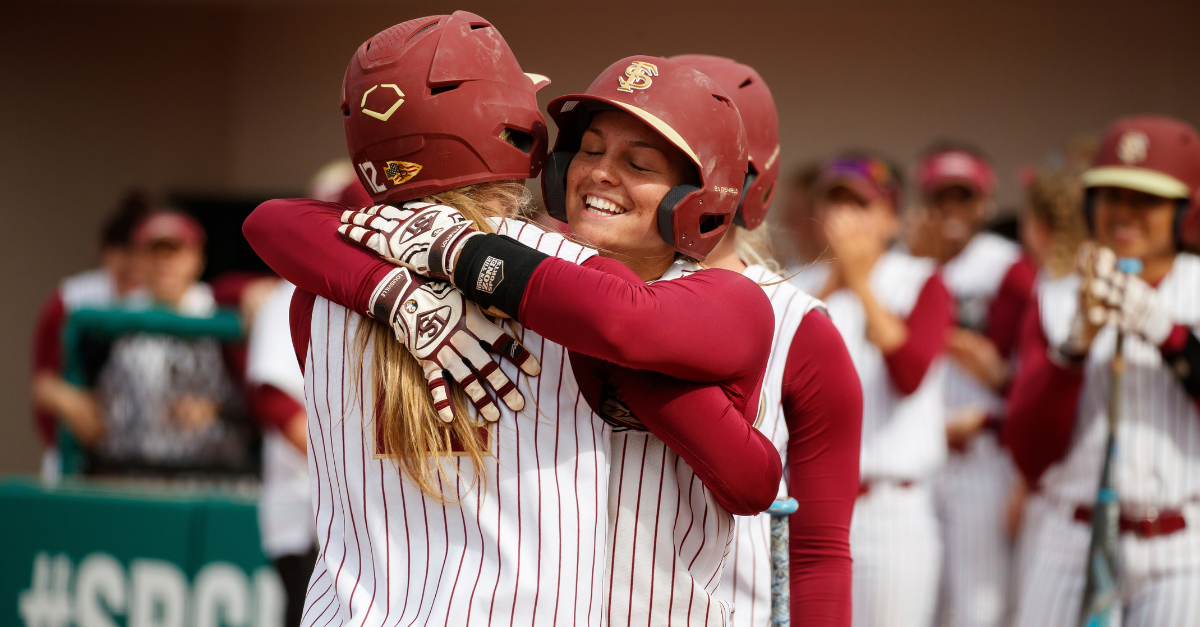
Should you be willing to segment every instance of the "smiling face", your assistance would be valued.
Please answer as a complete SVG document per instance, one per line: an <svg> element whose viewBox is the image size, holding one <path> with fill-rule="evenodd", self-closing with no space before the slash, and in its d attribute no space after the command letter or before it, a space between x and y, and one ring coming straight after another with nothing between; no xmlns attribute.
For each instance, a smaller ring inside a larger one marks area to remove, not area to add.
<svg viewBox="0 0 1200 627"><path fill-rule="evenodd" d="M581 139L580 149L571 162L567 176L566 214L573 234L630 266L642 276L644 265L648 272L661 266L660 275L674 261L674 247L662 239L657 226L657 206L672 187L697 181L696 170L684 154L663 137L628 113L606 110L595 115Z"/></svg>
<svg viewBox="0 0 1200 627"><path fill-rule="evenodd" d="M1118 187L1100 187L1095 190L1095 213L1094 217L1095 237L1100 244L1110 248L1120 257L1129 257L1147 260L1173 258L1175 253L1174 229L1175 201L1146 193Z"/></svg>

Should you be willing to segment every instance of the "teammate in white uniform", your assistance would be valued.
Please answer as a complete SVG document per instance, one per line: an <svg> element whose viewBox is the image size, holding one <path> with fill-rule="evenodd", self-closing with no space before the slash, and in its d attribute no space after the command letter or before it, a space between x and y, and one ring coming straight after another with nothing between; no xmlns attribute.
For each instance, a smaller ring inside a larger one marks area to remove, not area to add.
<svg viewBox="0 0 1200 627"><path fill-rule="evenodd" d="M1008 360L1023 311L1031 295L1034 272L1030 264L1022 261L1018 244L982 230L995 188L995 175L984 155L969 147L943 143L926 151L917 168L917 182L923 201L922 211L929 227L926 240L930 255L941 265L942 278L956 300L958 320L949 337L945 397L948 441L952 452L934 482L944 547L940 623L948 627L993 627L1002 624L1009 606L1008 581L1011 548L1004 515L1014 475L1010 460L998 443L997 428L1005 407L1000 393L1008 383Z"/></svg>
<svg viewBox="0 0 1200 627"><path fill-rule="evenodd" d="M1089 238L1080 207L1083 200L1082 187L1076 175L1052 171L1039 173L1026 190L1026 202L1020 217L1021 241L1030 261L1038 270L1037 282L1061 278L1072 272L1079 244ZM1015 541L1010 589L1010 604L1013 609L1019 605L1020 582L1028 580L1033 574L1030 567L1033 555L1032 540L1037 537L1036 529L1046 517L1048 505L1041 492L1031 492L1018 472L1006 510L1006 525ZM1019 353L1014 349L1014 362L1020 359Z"/></svg>
<svg viewBox="0 0 1200 627"><path fill-rule="evenodd" d="M387 418L373 429L362 417L376 415L374 394L361 393L368 385L379 390L362 364L389 339L377 333L359 357L349 331L362 319L342 307L310 297L294 301L293 326L298 348L308 348L306 373L310 418L310 459L313 463L317 516L323 563L315 574L304 624L328 620L329 615L373 624L395 611L421 621L442 623L461 615L520 624L599 623L603 610L599 572L600 528L605 510L607 431L583 403L561 347L536 335L522 313L522 338L544 365L536 381L520 378L510 363L502 373L487 357L470 362L517 414L496 407L470 390L479 385L473 373L460 379L484 421L469 428L481 430L485 457L477 466L459 456L444 461L446 472L432 474L436 491L450 500L438 504L405 473L384 472L383 463L366 457L387 453L393 439L370 435L389 429ZM467 333L475 333L531 371L531 361L488 324L446 284L427 283L399 269L364 285L376 287L361 301L353 295L339 299L392 324L415 355L438 368L425 368L438 403L442 368L454 369L458 355L475 360ZM466 240L482 233L462 231L463 219L446 207L412 202L392 213L413 218L389 232L390 257L408 261L414 268L455 278L454 262L476 274L462 286L478 300L484 291L499 298L493 305L515 317L522 301L552 288L523 290L533 279L553 282L557 277L532 274L534 267L504 253L517 245L492 235L474 250ZM480 29L464 27L481 19L463 12L404 24L374 38L368 59L384 58L409 41L420 50L422 33L441 34L440 47ZM594 253L529 226L492 225L547 252L591 264ZM366 596L365 585L376 589L380 565L388 572L385 609ZM632 343L624 355L602 350L593 354L633 363L645 346ZM394 543L406 560L427 556L425 565L389 566ZM685 373L699 350L683 351L679 365L662 364ZM522 406L520 392L505 382L514 377L535 402ZM604 328L586 338L611 342L617 329ZM758 471L772 481L762 507L769 503L779 471L777 458L774 474ZM365 85L353 85L346 102L355 108ZM412 249L409 234L425 237L445 236ZM437 193L438 186L420 179L409 189ZM549 314L549 328L564 321L543 304L536 311ZM347 123L352 151L357 116L349 114ZM389 513L403 520L405 535L399 538L399 524L388 522ZM247 236L255 243L257 226L247 221ZM542 265L536 271L561 272L562 266ZM446 442L452 453L465 443L461 439ZM568 309L578 304L563 296L556 301ZM621 397L633 409L640 407L631 396ZM364 555L370 556L372 574L367 576ZM447 229L439 226L442 217L452 219ZM683 279L680 290L699 284ZM763 364L769 339L761 341ZM756 394L745 410L756 411ZM519 147L521 137L506 136ZM454 91L467 91L475 80ZM744 393L740 383L729 390Z"/></svg>
<svg viewBox="0 0 1200 627"><path fill-rule="evenodd" d="M1043 283L1022 331L1021 365L1014 383L1004 436L1029 484L1042 492L1049 511L1033 532L1029 579L1022 580L1016 625L1074 624L1080 617L1090 533L1089 522L1106 449L1110 367L1118 324L1124 331L1125 368L1120 393L1114 475L1119 506L1118 611L1113 624L1138 626L1180 626L1200 623L1200 439L1200 418L1195 401L1200 394L1200 346L1194 330L1200 319L1200 258L1179 251L1178 228L1187 212L1195 210L1200 183L1200 138L1190 125L1170 118L1148 116L1120 119L1107 130L1093 167L1082 175L1088 191L1085 207L1099 250L1088 248L1080 259L1082 274ZM1116 256L1140 259L1144 267L1139 278L1115 271Z"/></svg>
<svg viewBox="0 0 1200 627"><path fill-rule="evenodd" d="M886 249L898 230L900 182L894 169L877 157L852 154L829 161L822 170L818 199L818 216L823 222L834 263L812 267L796 277L798 286L820 295L849 350L863 387L861 486L849 534L853 565L853 625L928 625L932 621L936 600L941 547L929 480L946 459L946 443L943 428L943 368L939 360L950 319L950 298L938 277L934 262Z"/></svg>
<svg viewBox="0 0 1200 627"><path fill-rule="evenodd" d="M733 97L746 124L751 166L734 225L705 261L706 265L740 272L762 286L771 301L775 316L772 352L763 386L763 402L754 426L768 436L789 469L779 489L779 497L794 496L801 506L790 521L791 546L790 611L800 625L850 625L851 605L850 519L857 494L862 391L845 345L820 301L788 284L778 273L766 229L760 229L773 198L779 170L778 114L770 90L756 70L730 59L705 55L684 55L672 59L701 71L720 83ZM761 627L770 623L772 606L771 589L770 516L735 517L735 532L717 595L734 606L733 624L739 627Z"/></svg>
<svg viewBox="0 0 1200 627"><path fill-rule="evenodd" d="M62 378L63 362L62 336L66 322L72 312L81 309L110 307L127 299L146 300L145 291L140 289L141 279L135 266L131 243L132 230L148 211L146 200L138 193L127 196L104 226L99 245L100 267L65 278L43 304L38 316L34 333L31 391L34 407L34 422L43 445L41 476L46 481L56 481L61 471L58 450L57 420L63 420L71 431L86 440L100 425L95 404L85 392L69 384Z"/></svg>

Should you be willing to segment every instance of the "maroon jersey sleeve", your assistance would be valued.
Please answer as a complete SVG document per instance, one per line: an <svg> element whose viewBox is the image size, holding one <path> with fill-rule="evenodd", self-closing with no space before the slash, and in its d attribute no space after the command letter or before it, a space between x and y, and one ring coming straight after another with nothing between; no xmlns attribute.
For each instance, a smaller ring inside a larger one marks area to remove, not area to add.
<svg viewBox="0 0 1200 627"><path fill-rule="evenodd" d="M1009 449L1015 463L1031 487L1036 487L1042 475L1049 466L1063 458L1067 452L1075 422L1077 405L1083 382L1082 370L1078 368L1064 368L1050 360L1047 349L1048 343L1041 327L1038 302L1034 299L1026 309L1019 335L1019 364L1008 398L1008 412L1001 428L1002 441Z"/></svg>
<svg viewBox="0 0 1200 627"><path fill-rule="evenodd" d="M685 461L724 508L735 515L752 515L766 510L775 498L782 475L782 465L779 455L769 440L753 427L738 404L732 401L720 386L688 382L656 373L616 367L612 380L620 390L622 399L650 430Z"/></svg>
<svg viewBox="0 0 1200 627"><path fill-rule="evenodd" d="M45 373L60 375L63 367L63 356L62 337L66 316L65 305L57 289L43 303L36 322L32 354L32 370L34 376ZM34 424L45 447L54 445L56 437L56 418L51 412L34 407Z"/></svg>
<svg viewBox="0 0 1200 627"><path fill-rule="evenodd" d="M740 274L720 269L705 270L677 279L645 284L634 272L615 260L593 256L580 266L552 258L541 263L533 273L520 306L520 321L528 328L564 347L627 367L663 373L686 381L705 382L727 381L764 368L770 349L775 316L765 293L756 283Z"/></svg>
<svg viewBox="0 0 1200 627"><path fill-rule="evenodd" d="M793 616L804 616L806 625L848 626L851 618L851 564L849 528L859 486L859 464L863 402L861 384L845 344L832 322L821 311L811 311L804 317L789 348L782 385L783 409L789 435L787 454L790 495L799 502L799 509L789 519L791 611Z"/></svg>
<svg viewBox="0 0 1200 627"><path fill-rule="evenodd" d="M303 374L306 364L306 356L311 338L311 324L312 314L315 303L315 295L298 288L293 293L289 311L289 322L294 351L300 368Z"/></svg>
<svg viewBox="0 0 1200 627"><path fill-rule="evenodd" d="M884 357L891 381L902 394L907 395L916 391L933 361L944 350L947 332L952 322L952 300L939 275L934 273L925 283L906 321L908 336L903 345Z"/></svg>
<svg viewBox="0 0 1200 627"><path fill-rule="evenodd" d="M1028 256L1023 256L1009 267L994 298L990 304L985 333L1003 357L1012 355L1025 309L1029 304L1033 296L1033 286L1036 276L1036 266Z"/></svg>
<svg viewBox="0 0 1200 627"><path fill-rule="evenodd" d="M263 427L281 430L305 411L305 407L285 392L269 384L260 384L251 390L249 396L249 405Z"/></svg>
<svg viewBox="0 0 1200 627"><path fill-rule="evenodd" d="M345 207L332 203L303 199L268 201L256 208L243 224L243 233L257 254L279 275L296 285L298 289L326 298L362 315L368 315L370 297L375 286L395 267L374 254L342 240L337 230L341 224L340 217Z"/></svg>

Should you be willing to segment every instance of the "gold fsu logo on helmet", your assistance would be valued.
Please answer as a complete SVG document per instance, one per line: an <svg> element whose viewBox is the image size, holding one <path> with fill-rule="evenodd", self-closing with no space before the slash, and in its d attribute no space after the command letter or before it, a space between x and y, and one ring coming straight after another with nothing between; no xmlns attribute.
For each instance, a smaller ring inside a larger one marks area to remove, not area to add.
<svg viewBox="0 0 1200 627"><path fill-rule="evenodd" d="M1116 151L1118 157L1124 164L1132 166L1142 162L1147 158L1149 146L1149 139L1147 135L1140 131L1130 131L1125 133L1120 137Z"/></svg>
<svg viewBox="0 0 1200 627"><path fill-rule="evenodd" d="M658 76L658 70L656 65L652 63L638 61L640 62L634 62L625 70L626 78L622 78L618 77L619 86L616 90L631 93L634 89L643 90L651 86L653 76Z"/></svg>
<svg viewBox="0 0 1200 627"><path fill-rule="evenodd" d="M419 164L402 161L387 161L384 171L384 176L397 186L407 182L417 175L421 170L423 166Z"/></svg>

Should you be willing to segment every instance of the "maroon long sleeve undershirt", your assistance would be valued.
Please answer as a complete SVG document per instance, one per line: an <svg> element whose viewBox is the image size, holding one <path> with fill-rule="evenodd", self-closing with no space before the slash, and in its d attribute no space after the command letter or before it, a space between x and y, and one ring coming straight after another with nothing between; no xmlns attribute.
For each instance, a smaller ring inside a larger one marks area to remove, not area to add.
<svg viewBox="0 0 1200 627"><path fill-rule="evenodd" d="M534 272L523 297L519 321L528 328L565 347L624 366L664 373L681 379L704 383L726 381L763 369L769 353L774 317L768 298L754 282L737 273L721 270L702 271L679 279L647 285L622 263L596 256L579 265L553 258L543 261ZM273 270L300 288L367 315L372 290L394 266L367 251L342 240L337 231L344 206L305 199L267 201L254 210L243 225L243 233L259 255Z"/></svg>
<svg viewBox="0 0 1200 627"><path fill-rule="evenodd" d="M1008 412L1001 431L1001 438L1029 486L1037 486L1041 477L1050 466L1064 458L1068 451L1077 413L1078 401L1084 382L1082 368L1061 366L1049 359L1048 342L1041 327L1039 303L1032 298L1023 318L1018 340L1019 364L1008 398ZM1177 324L1159 349L1166 357L1181 351L1190 329Z"/></svg>
<svg viewBox="0 0 1200 627"><path fill-rule="evenodd" d="M1037 271L1035 262L1027 256L1023 256L1010 266L989 306L985 334L992 342L999 354L1007 358L1013 354L1024 312L1033 298L1033 288Z"/></svg>
<svg viewBox="0 0 1200 627"><path fill-rule="evenodd" d="M659 371L656 367L711 377L724 372L727 377L712 380L712 393L663 384L645 392L643 420L650 417L651 406L664 408L666 423L694 433L677 433L675 443L689 443L690 449L679 455L696 463L692 467L703 480L708 472L706 486L735 508L739 499L756 493L743 485L765 486L773 499L779 476L770 474L770 461L762 452L778 457L764 437L746 437L745 413L755 413L773 329L773 312L761 287L733 272L715 272L717 279L697 278L709 272L647 286L632 271L617 262L593 256L586 272L571 272L575 265L551 258L540 264L526 293L538 292L532 302L526 296L522 306L522 319L540 305L538 298L576 301L576 307L555 307L556 316L532 316L540 328L528 327L570 349L633 368ZM306 200L264 202L247 220L242 230L256 251L275 271L298 286L290 314L297 357L302 363L309 339L304 319L310 319L314 293L366 315L372 289L394 266L342 240L337 234L342 206ZM716 450L745 462L740 465L706 461L702 454ZM623 334L610 320L621 319L626 325L653 329L655 333L633 332ZM731 308L718 302L742 298L750 304ZM744 472L749 464L759 463L767 472L751 474ZM679 402L668 395L674 390L687 395ZM590 323L603 327L594 334L589 333ZM741 427L729 417L739 413L742 419ZM649 346L628 347L632 342L653 343ZM699 359L704 363L688 364L686 359ZM712 313L701 313L700 307L711 307ZM707 468L721 469L721 474L709 473ZM703 421L696 412L706 411ZM670 414L687 408L688 413Z"/></svg>
<svg viewBox="0 0 1200 627"><path fill-rule="evenodd" d="M1002 427L1001 438L1010 451L1013 459L1029 486L1036 487L1047 467L1066 456L1074 426L1079 395L1083 384L1083 374L1081 368L1063 367L1050 360L1048 352L1048 342L1041 327L1039 303L1034 298L1027 308L1019 332L1018 347L1020 359L1016 376L1010 389L1007 416Z"/></svg>
<svg viewBox="0 0 1200 627"><path fill-rule="evenodd" d="M63 368L63 355L62 338L67 315L66 308L60 292L57 288L44 302L39 312L35 327L32 354L32 378L42 374L61 376ZM34 406L34 421L35 427L45 447L54 447L57 442L57 418L53 412Z"/></svg>
<svg viewBox="0 0 1200 627"><path fill-rule="evenodd" d="M719 386L684 381L657 373L614 366L606 379L620 391L621 399L649 430L683 459L724 508L734 515L752 515L766 510L775 499L782 473L782 461L770 440L752 426L743 409L733 402ZM580 362L573 354L572 365Z"/></svg>
<svg viewBox="0 0 1200 627"><path fill-rule="evenodd" d="M909 395L916 391L933 361L944 351L946 332L950 327L953 317L953 301L939 274L933 274L926 282L905 322L908 334L904 344L883 357L891 380L900 394Z"/></svg>
<svg viewBox="0 0 1200 627"><path fill-rule="evenodd" d="M282 431L295 419L302 415L305 410L304 405L297 401L289 394L270 384L259 384L252 388L248 396L248 403L254 415L262 427L271 428Z"/></svg>
<svg viewBox="0 0 1200 627"><path fill-rule="evenodd" d="M799 510L789 518L791 615L802 618L801 624L846 627L851 624L851 586L852 574L849 541L850 522L859 486L859 462L862 416L862 392L859 378L842 338L827 316L816 310L805 315L789 348L783 378L782 403L789 434L787 455L790 493L799 503Z"/></svg>
<svg viewBox="0 0 1200 627"><path fill-rule="evenodd" d="M243 233L255 251L272 270L304 291L324 297L362 315L368 315L371 295L375 287L395 266L379 258L376 254L343 241L336 230L341 226L340 216L347 208L337 204L303 199L268 201L258 206L244 222Z"/></svg>
<svg viewBox="0 0 1200 627"><path fill-rule="evenodd" d="M763 370L769 353L775 317L769 301L760 286L737 272L715 269L694 273L679 279L646 284L628 267L612 259L593 257L579 265L552 258L539 265L530 279L521 303L520 323L548 339L579 352L624 366L663 373L680 379L702 383L727 381Z"/></svg>

